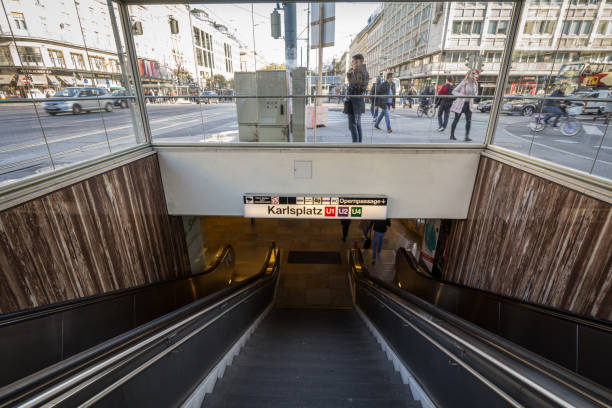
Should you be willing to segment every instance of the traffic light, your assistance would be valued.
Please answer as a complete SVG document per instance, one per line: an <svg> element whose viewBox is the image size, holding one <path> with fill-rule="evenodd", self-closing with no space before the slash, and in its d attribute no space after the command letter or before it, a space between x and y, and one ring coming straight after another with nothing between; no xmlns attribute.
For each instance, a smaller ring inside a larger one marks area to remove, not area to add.
<svg viewBox="0 0 612 408"><path fill-rule="evenodd" d="M276 10L274 10L271 14L271 36L275 39L277 39L281 37L281 22L280 13Z"/></svg>
<svg viewBox="0 0 612 408"><path fill-rule="evenodd" d="M179 30L178 21L172 17L170 17L169 22L172 35L173 34L178 34L179 32Z"/></svg>
<svg viewBox="0 0 612 408"><path fill-rule="evenodd" d="M137 21L133 23L132 28L133 35L142 35L143 33L142 23L138 21Z"/></svg>

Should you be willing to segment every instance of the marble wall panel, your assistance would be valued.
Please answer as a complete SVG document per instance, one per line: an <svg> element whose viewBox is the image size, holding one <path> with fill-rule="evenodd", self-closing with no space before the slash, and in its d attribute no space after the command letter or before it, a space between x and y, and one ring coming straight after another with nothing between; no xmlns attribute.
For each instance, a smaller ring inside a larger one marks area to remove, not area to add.
<svg viewBox="0 0 612 408"><path fill-rule="evenodd" d="M467 220L455 221L451 232L443 277L451 281L531 302L574 312L579 314L612 321L612 210L609 204L495 160L483 157L480 162L476 183Z"/></svg>
<svg viewBox="0 0 612 408"><path fill-rule="evenodd" d="M189 266L181 218L168 215L157 157L152 155L4 211L0 213L0 314L179 277L189 273Z"/></svg>

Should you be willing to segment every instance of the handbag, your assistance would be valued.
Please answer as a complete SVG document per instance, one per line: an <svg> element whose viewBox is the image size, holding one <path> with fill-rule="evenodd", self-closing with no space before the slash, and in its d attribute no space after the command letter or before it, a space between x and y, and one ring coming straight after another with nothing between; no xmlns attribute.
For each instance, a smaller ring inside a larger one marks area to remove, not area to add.
<svg viewBox="0 0 612 408"><path fill-rule="evenodd" d="M343 113L346 114L353 114L353 108L351 100L349 98L345 98L344 101Z"/></svg>

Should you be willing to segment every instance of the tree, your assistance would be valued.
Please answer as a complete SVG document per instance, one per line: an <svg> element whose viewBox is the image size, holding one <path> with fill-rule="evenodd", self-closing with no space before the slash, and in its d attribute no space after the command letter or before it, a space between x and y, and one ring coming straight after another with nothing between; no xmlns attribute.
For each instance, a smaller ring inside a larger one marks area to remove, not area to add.
<svg viewBox="0 0 612 408"><path fill-rule="evenodd" d="M223 75L218 74L213 77L216 87L216 88L221 89L225 89L226 85L227 85L227 81Z"/></svg>

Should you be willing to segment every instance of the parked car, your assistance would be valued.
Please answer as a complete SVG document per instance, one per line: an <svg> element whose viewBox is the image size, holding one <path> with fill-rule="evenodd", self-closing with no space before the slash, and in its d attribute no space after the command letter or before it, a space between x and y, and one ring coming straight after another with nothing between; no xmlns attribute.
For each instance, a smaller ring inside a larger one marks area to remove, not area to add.
<svg viewBox="0 0 612 408"><path fill-rule="evenodd" d="M218 104L219 103L219 99L217 93L213 91L205 91L200 94L200 97L199 102L207 104L214 103Z"/></svg>
<svg viewBox="0 0 612 408"><path fill-rule="evenodd" d="M107 90L102 88L88 87L78 88L80 87L73 87L60 90L50 99L59 98L65 98L68 100L43 102L43 107L48 114L53 115L60 113L66 113L79 114L82 112L88 112L103 109L108 112L113 112L113 104L112 100L85 99L85 98L104 97L109 95Z"/></svg>
<svg viewBox="0 0 612 408"><path fill-rule="evenodd" d="M37 89L32 89L27 91L27 98L32 99L42 99L46 98L45 94L41 91Z"/></svg>
<svg viewBox="0 0 612 408"><path fill-rule="evenodd" d="M123 108L127 108L128 106L128 100L123 98L112 99L111 101L113 105L119 107ZM111 93L111 96L122 97L129 96L126 90L116 90Z"/></svg>
<svg viewBox="0 0 612 408"><path fill-rule="evenodd" d="M489 99L481 101L480 101L477 106L477 109L481 112L490 112L493 102L493 100Z"/></svg>
<svg viewBox="0 0 612 408"><path fill-rule="evenodd" d="M593 113L601 115L607 112L608 108L611 104L609 102L605 102L589 101L590 102L585 102L584 113ZM575 96L585 98L589 98L608 99L612 98L612 90L594 90L592 91L584 91L576 92Z"/></svg>
<svg viewBox="0 0 612 408"><path fill-rule="evenodd" d="M516 100L509 100L503 104L501 112L507 114L519 114L525 116L532 116L534 112L538 111L542 102L534 99L524 99L522 100L518 99ZM531 96L530 94L525 96Z"/></svg>

